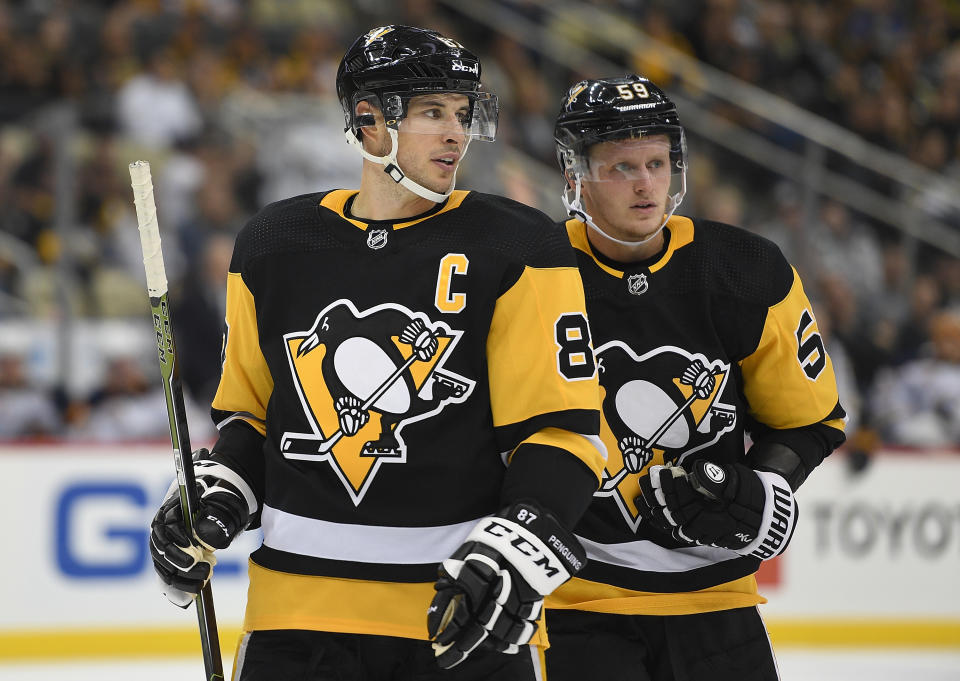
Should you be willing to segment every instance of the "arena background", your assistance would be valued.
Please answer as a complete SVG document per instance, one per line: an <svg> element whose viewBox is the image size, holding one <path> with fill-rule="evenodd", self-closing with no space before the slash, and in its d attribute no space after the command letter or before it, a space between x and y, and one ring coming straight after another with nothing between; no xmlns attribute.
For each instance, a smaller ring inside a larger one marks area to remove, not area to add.
<svg viewBox="0 0 960 681"><path fill-rule="evenodd" d="M851 416L848 441L797 494L804 514L790 551L760 572L765 614L787 680L847 678L960 678L960 269L960 5L946 0L603 2L381 0L140 0L136 1L0 0L0 505L8 522L0 566L0 678L125 678L148 667L177 678L200 674L195 614L167 605L154 582L145 545L147 523L174 473L126 164L138 158L151 161L195 447L215 437L206 410L217 380L224 275L235 233L263 204L298 193L357 185L360 160L342 140L343 119L334 92L334 73L346 44L362 31L394 21L435 28L481 53L485 81L502 102L498 142L472 144L457 186L505 194L563 217L551 129L562 91L582 77L639 72L663 86L679 106L690 149L690 190L679 212L741 225L775 240L801 273L837 369L842 399ZM258 541L252 534L222 557L212 586L228 661L242 616L246 554Z"/></svg>

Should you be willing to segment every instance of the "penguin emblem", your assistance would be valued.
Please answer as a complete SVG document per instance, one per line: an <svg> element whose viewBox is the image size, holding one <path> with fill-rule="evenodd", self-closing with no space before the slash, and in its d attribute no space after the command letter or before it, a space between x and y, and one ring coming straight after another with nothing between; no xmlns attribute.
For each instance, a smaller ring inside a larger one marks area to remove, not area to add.
<svg viewBox="0 0 960 681"><path fill-rule="evenodd" d="M444 363L462 334L443 323L434 323L422 313L415 313L399 305L383 304L360 313L350 300L338 300L319 313L311 329L284 335L287 357L311 432L285 432L281 438L281 452L286 459L330 462L356 505L360 503L382 463L406 463L407 449L400 432L405 424L431 417L450 404L466 401L476 382L442 368Z"/></svg>
<svg viewBox="0 0 960 681"><path fill-rule="evenodd" d="M639 494L639 476L649 465L681 460L688 454L711 445L736 426L736 409L721 401L730 371L729 363L713 360L677 347L663 346L639 357L622 341L611 341L601 346L597 351L602 400L601 438L607 446L609 456L604 478L596 496L614 498L625 521L635 532L640 521L633 499Z"/></svg>

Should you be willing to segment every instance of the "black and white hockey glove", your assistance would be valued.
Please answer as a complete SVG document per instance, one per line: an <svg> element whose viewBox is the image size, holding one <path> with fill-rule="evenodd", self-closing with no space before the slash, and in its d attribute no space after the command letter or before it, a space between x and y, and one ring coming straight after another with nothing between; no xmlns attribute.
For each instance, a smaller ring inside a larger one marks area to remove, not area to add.
<svg viewBox="0 0 960 681"><path fill-rule="evenodd" d="M691 463L689 472L679 465L652 466L648 475L640 478L641 495L635 501L639 512L644 519L682 541L731 549L742 555L766 560L780 554L786 547L792 535L798 514L798 507L790 487L782 476L772 472L756 471L741 464L716 464L704 459Z"/></svg>
<svg viewBox="0 0 960 681"><path fill-rule="evenodd" d="M484 648L512 654L529 642L536 631L544 598L581 569L586 561L585 553L576 538L548 513L529 503L519 502L495 515L482 519L470 533L465 542L451 557L443 561L435 588L437 592L428 611L427 626L440 667L450 668L460 663L482 643Z"/></svg>
<svg viewBox="0 0 960 681"><path fill-rule="evenodd" d="M197 514L193 524L193 536L188 538L184 522L177 481L172 484L151 525L150 548L155 569L163 585L163 593L174 604L184 608L190 604L209 579L216 561L212 551L227 547L236 535L246 528L259 505L252 490L240 475L228 467L209 459L209 451L200 449L193 454L198 502Z"/></svg>

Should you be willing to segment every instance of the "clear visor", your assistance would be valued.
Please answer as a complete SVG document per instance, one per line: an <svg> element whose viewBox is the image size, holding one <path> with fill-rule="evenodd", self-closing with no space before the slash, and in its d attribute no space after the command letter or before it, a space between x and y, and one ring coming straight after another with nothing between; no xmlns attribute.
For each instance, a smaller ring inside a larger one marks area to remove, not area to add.
<svg viewBox="0 0 960 681"><path fill-rule="evenodd" d="M586 182L634 182L641 180L670 182L684 170L684 142L682 133L676 134L658 133L646 130L634 132L627 138L621 130L607 137L599 136L581 146L582 152L568 148L566 154L567 169L578 175Z"/></svg>
<svg viewBox="0 0 960 681"><path fill-rule="evenodd" d="M447 91L421 94L407 93L400 94L388 93L384 94L385 118L388 126L396 128L399 132L432 135L462 135L469 139L491 141L495 139L498 117L498 101L495 94L487 92L459 91Z"/></svg>

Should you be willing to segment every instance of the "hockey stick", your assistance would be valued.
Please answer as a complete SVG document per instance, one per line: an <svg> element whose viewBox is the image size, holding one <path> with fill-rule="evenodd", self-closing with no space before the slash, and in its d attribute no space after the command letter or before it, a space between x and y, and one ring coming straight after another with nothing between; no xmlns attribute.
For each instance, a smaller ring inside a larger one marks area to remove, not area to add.
<svg viewBox="0 0 960 681"><path fill-rule="evenodd" d="M344 435L342 428L338 428L329 438L324 439L320 436L309 434L290 435L284 434L281 443L281 450L286 458L293 459L310 460L323 457ZM410 356L368 397L360 407L360 411L365 411L381 397L418 358L415 349ZM307 454L287 453L288 449L304 447L317 448L317 454ZM438 330L430 332L431 338L438 338L442 333Z"/></svg>
<svg viewBox="0 0 960 681"><path fill-rule="evenodd" d="M158 355L162 376L182 512L188 536L193 534L192 525L197 504L194 471L181 384L176 355L167 291L167 286L149 162L137 161L129 165L141 243L149 297L156 337ZM224 677L211 587L209 580L201 589L196 601L206 679L210 681L223 681Z"/></svg>

